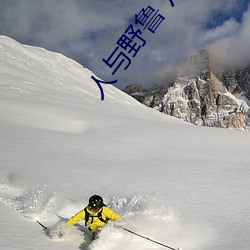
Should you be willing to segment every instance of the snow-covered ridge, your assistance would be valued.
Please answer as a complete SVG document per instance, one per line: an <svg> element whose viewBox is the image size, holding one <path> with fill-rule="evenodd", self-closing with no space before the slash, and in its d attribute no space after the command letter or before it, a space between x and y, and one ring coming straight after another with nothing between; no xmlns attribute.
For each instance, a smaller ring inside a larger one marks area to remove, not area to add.
<svg viewBox="0 0 250 250"><path fill-rule="evenodd" d="M81 99L82 105L89 104L96 102L100 105L104 106L111 103L114 105L124 105L129 109L140 106L137 102L111 85L103 86L105 97L105 102L100 102L100 91L96 84L90 77L95 74L74 61L58 53L48 51L42 48L23 45L5 36L0 36L0 70L1 103L0 110L4 111L8 107L9 113L2 116L2 119L14 120L21 124L30 126L74 133L81 133L89 129L89 124L83 120L78 119L73 117L74 111L66 108L61 112L60 108L50 106L49 103L55 103L63 100L67 103L67 96L69 93L79 100ZM29 101L33 102L32 107ZM22 112L19 111L22 106ZM142 110L145 107L141 106ZM14 96L19 98L13 98Z"/></svg>
<svg viewBox="0 0 250 250"><path fill-rule="evenodd" d="M92 98L96 101L100 99L100 91L97 85L90 77L94 74L83 66L59 53L51 52L42 48L38 47L23 45L10 38L4 36L0 36L0 62L1 60L0 71L1 75L0 84L6 89L10 89L17 93L35 95L39 87L42 88L45 96L50 92L55 90L63 94L64 93L70 91L79 96L83 94L82 99L87 100ZM111 85L104 85L103 87L105 96L107 101L123 103L124 104L133 106L138 104L128 97L123 93ZM47 94L44 90L50 91ZM13 79L9 78L11 75ZM19 81L15 81L16 78Z"/></svg>

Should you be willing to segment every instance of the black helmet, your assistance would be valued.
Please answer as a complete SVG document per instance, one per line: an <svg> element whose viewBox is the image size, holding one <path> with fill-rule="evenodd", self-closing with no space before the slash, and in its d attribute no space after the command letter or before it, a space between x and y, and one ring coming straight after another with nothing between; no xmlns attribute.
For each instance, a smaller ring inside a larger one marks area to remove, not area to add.
<svg viewBox="0 0 250 250"><path fill-rule="evenodd" d="M97 195L92 195L94 196L91 196L89 200L89 204L90 208L94 210L98 210L104 206L103 200L101 196Z"/></svg>

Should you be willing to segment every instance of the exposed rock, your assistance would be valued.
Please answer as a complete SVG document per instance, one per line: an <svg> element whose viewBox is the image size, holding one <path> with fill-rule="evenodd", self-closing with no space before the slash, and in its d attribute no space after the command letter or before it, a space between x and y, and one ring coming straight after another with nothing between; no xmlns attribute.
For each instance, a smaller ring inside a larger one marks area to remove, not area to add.
<svg viewBox="0 0 250 250"><path fill-rule="evenodd" d="M143 86L144 85L138 84L132 84L128 86L123 90L123 91L128 94L130 95L136 93L143 93L147 91Z"/></svg>
<svg viewBox="0 0 250 250"><path fill-rule="evenodd" d="M244 93L245 97L250 96L249 86L250 84L250 67L245 70L231 72L215 75L210 66L209 54L207 50L203 49L194 55L188 58L180 67L177 71L177 77L171 87L164 86L160 87L155 87L148 91L131 92L131 95L141 102L148 106L156 109L168 115L174 116L197 125L228 128L243 129L248 129L250 126L250 109L245 101L237 99L233 94L236 93ZM140 90L144 89L141 85ZM140 98L137 97L140 92Z"/></svg>
<svg viewBox="0 0 250 250"><path fill-rule="evenodd" d="M223 82L230 93L234 94L238 93L242 93L249 101L250 99L250 66L249 66L244 69L229 70L226 72L219 74L218 72L218 79Z"/></svg>
<svg viewBox="0 0 250 250"><path fill-rule="evenodd" d="M140 102L143 102L145 98L145 95L147 91L143 86L144 85L138 84L130 84L132 85L128 85L123 91L128 94L132 96L137 100Z"/></svg>

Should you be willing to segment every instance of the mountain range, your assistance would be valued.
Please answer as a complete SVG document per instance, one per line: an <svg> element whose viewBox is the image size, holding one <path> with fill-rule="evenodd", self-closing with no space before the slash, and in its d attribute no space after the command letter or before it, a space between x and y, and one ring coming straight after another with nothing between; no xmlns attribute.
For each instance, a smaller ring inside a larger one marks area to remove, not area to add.
<svg viewBox="0 0 250 250"><path fill-rule="evenodd" d="M176 117L193 124L212 127L230 128L239 129L249 129L250 125L250 111L249 107L250 99L250 66L243 68L225 69L221 70L222 67L218 67L214 61L209 50L203 49L188 58L176 69L176 76L174 81L170 84L155 84L149 91L139 84L133 84L126 87L123 91L132 96L140 102L159 111L168 115Z"/></svg>

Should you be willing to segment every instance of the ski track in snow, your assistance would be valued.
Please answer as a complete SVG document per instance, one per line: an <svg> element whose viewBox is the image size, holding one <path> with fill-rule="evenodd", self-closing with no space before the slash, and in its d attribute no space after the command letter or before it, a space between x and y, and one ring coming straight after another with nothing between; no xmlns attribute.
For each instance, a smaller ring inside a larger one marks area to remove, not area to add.
<svg viewBox="0 0 250 250"><path fill-rule="evenodd" d="M124 230L115 228L112 222L104 228L100 234L98 239L91 243L89 239L87 229L82 222L71 228L66 230L63 239L56 238L57 231L64 227L65 221L64 219L59 220L57 214L60 214L67 218L74 214L78 210L83 208L82 204L66 200L62 193L51 193L46 186L38 187L26 191L15 187L8 183L0 183L0 201L9 208L16 211L26 218L35 222L38 220L45 223L50 230L50 237L57 241L61 241L71 245L79 244L79 249L86 250L96 250L101 249L103 250L124 248L124 244L118 242L124 241L128 242L126 249L143 249L145 250L162 249L162 247L156 244L124 231ZM167 245L176 247L181 244L186 245L185 249L189 249L200 244L204 244L204 239L199 242L197 235L200 225L196 225L196 230L178 219L180 218L175 213L172 208L165 206L164 197L161 195L142 195L128 198L107 197L108 202L107 205L120 214L123 218L122 226L149 238L151 237L155 240ZM161 241L165 238L166 242Z"/></svg>

